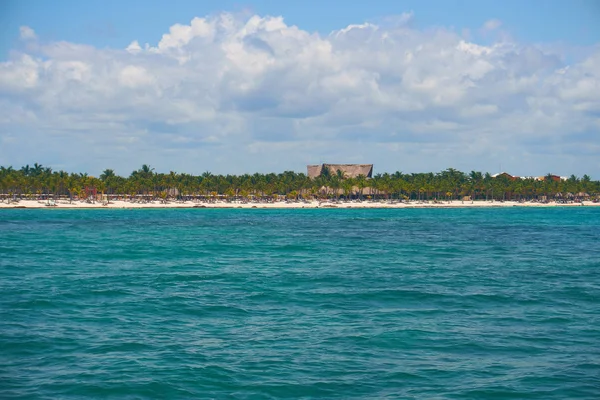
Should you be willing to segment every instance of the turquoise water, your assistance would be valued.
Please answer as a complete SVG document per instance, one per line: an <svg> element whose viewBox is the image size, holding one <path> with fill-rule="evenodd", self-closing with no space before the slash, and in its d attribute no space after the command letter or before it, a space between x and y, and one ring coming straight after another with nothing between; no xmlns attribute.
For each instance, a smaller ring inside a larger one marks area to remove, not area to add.
<svg viewBox="0 0 600 400"><path fill-rule="evenodd" d="M600 399L600 209L582 208L561 209L278 210L4 210L0 214L0 399L154 398L294 398L537 399Z"/></svg>

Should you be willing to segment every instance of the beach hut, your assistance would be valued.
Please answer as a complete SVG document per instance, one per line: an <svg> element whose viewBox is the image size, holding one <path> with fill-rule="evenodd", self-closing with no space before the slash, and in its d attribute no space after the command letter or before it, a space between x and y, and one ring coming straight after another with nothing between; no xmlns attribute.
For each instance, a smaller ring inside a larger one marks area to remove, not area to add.
<svg viewBox="0 0 600 400"><path fill-rule="evenodd" d="M335 175L338 170L342 172L345 178L355 178L361 175L365 176L367 178L371 178L373 171L373 164L321 164L317 165L307 165L307 174L309 178L315 178L323 174L323 170L327 169L331 175Z"/></svg>

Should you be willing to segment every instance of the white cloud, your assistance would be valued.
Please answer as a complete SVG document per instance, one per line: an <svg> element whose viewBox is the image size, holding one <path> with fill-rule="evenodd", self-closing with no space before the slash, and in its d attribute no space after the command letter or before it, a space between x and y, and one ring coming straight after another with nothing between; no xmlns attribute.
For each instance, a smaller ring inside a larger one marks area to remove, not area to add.
<svg viewBox="0 0 600 400"><path fill-rule="evenodd" d="M134 39L126 49L107 49L66 42L49 42L0 63L0 137L5 147L0 153L3 164L55 163L96 173L102 168L113 167L125 174L143 163L151 163L159 170L236 173L291 169L300 170L310 162L375 162L377 170L436 170L447 168L494 170L499 162L515 174L586 173L599 167L597 153L557 157L561 144L597 148L600 119L600 48L586 48L583 57L566 65L560 50L504 40L486 45L469 41L465 36L443 28L418 30L410 25L411 13L376 23L353 24L324 36L286 25L282 17L242 16L226 13L210 17L193 19L189 25L174 24L157 44L142 46ZM489 31L499 29L500 21L490 20L483 27ZM21 28L22 38L35 38L35 34Z"/></svg>
<svg viewBox="0 0 600 400"><path fill-rule="evenodd" d="M120 84L124 86L129 88L146 87L153 84L155 80L145 68L133 65L129 65L120 70L118 79Z"/></svg>
<svg viewBox="0 0 600 400"><path fill-rule="evenodd" d="M37 37L34 30L31 28L27 26L21 26L20 29L20 38L23 40L35 40Z"/></svg>
<svg viewBox="0 0 600 400"><path fill-rule="evenodd" d="M20 92L29 89L34 88L38 85L39 81L40 62L27 54L23 54L18 58L9 62L0 63L0 94L7 94L13 92Z"/></svg>
<svg viewBox="0 0 600 400"><path fill-rule="evenodd" d="M130 43L130 45L125 50L133 54L139 53L142 49L137 40L135 40Z"/></svg>

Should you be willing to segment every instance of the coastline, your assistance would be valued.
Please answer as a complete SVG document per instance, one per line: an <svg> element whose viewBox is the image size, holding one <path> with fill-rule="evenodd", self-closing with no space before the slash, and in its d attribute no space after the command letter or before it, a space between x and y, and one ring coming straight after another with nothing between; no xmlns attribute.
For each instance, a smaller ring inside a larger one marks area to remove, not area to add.
<svg viewBox="0 0 600 400"><path fill-rule="evenodd" d="M212 209L314 209L320 208L329 209L400 209L423 208L488 208L529 207L545 208L554 207L578 207L587 206L598 207L600 203L585 201L581 203L548 203L503 201L487 201L483 200L471 201L464 201L459 200L436 202L420 202L416 201L406 202L373 201L353 202L325 202L311 201L287 202L283 201L270 203L252 202L227 202L223 201L209 202L179 202L173 201L165 203L156 202L140 203L121 201L112 201L104 206L101 202L91 203L76 201L71 203L59 201L53 206L48 205L48 202L41 200L22 200L17 203L10 203L0 202L0 210L9 209L181 209L199 208Z"/></svg>

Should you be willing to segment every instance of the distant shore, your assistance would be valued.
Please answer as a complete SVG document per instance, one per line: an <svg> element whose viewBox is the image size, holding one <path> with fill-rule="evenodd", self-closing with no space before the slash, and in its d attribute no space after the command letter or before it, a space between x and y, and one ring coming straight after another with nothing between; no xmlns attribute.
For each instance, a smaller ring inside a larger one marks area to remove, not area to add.
<svg viewBox="0 0 600 400"><path fill-rule="evenodd" d="M362 209L388 209L411 208L489 208L494 207L498 208L513 207L565 207L600 206L600 203L585 201L581 203L554 203L503 201L487 201L483 200L469 201L459 201L461 200L429 202L419 201L402 202L388 201L350 201L346 202L324 201L288 201L266 202L231 202L221 201L209 202L177 201L161 202L157 201L141 203L118 200L107 204L99 202L63 201L54 202L42 200L20 200L22 201L8 203L0 201L0 209L143 209L170 208L207 208L224 209L228 208L257 209L312 209L321 208Z"/></svg>

